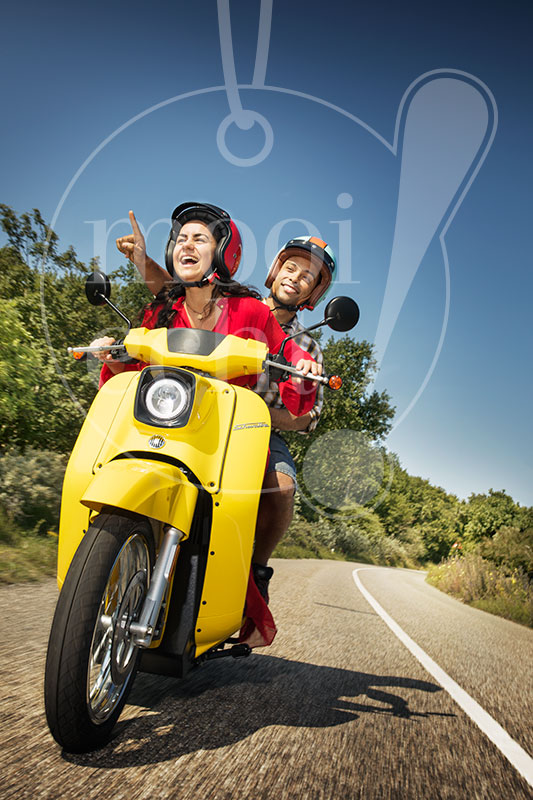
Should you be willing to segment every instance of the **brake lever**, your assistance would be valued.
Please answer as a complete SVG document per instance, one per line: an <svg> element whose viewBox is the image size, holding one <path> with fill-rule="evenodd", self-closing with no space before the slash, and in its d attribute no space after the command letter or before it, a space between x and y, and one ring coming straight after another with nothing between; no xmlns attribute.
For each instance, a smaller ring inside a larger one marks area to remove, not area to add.
<svg viewBox="0 0 533 800"><path fill-rule="evenodd" d="M341 388L342 384L342 378L337 375L314 375L310 373L304 375L294 367L290 365L286 359L278 354L266 359L263 363L263 367L268 367L268 379L277 382L285 381L293 375L304 380L308 380L320 383L333 390L337 390ZM282 377L277 377L278 373Z"/></svg>

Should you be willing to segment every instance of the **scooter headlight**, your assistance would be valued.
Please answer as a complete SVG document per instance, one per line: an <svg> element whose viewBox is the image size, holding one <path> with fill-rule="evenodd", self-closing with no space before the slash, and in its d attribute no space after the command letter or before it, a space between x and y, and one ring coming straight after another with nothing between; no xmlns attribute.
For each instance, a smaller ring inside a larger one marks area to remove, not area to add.
<svg viewBox="0 0 533 800"><path fill-rule="evenodd" d="M151 426L171 428L187 426L193 408L195 395L196 379L192 373L182 369L158 366L146 367L141 374L135 398L134 415L137 420Z"/></svg>
<svg viewBox="0 0 533 800"><path fill-rule="evenodd" d="M179 416L184 412L188 405L188 394L184 386L176 380L169 378L162 378L153 382L146 392L145 401L147 410L154 418L164 421L169 421Z"/></svg>

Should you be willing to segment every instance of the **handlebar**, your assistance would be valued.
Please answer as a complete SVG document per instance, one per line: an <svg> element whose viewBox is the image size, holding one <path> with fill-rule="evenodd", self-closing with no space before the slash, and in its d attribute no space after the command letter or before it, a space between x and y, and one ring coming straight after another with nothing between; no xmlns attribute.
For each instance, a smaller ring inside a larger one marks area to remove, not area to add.
<svg viewBox="0 0 533 800"><path fill-rule="evenodd" d="M333 390L341 389L342 383L342 378L337 375L314 375L310 373L305 375L294 367L288 364L283 356L275 356L271 359L267 358L263 363L264 367L273 367L279 375L278 380L286 380L290 375L294 375L303 379L312 381L323 384ZM88 353L109 352L117 360L134 362L136 360L128 358L126 347L122 344L118 342L113 345L107 346L68 347L66 352L78 357ZM288 377L283 377L285 373Z"/></svg>
<svg viewBox="0 0 533 800"><path fill-rule="evenodd" d="M120 351L120 354L125 353L126 349L124 345L109 345L105 346L98 346L90 347L92 346L82 347L68 347L66 351L70 354L81 353L93 353L107 351L105 352L114 351Z"/></svg>
<svg viewBox="0 0 533 800"><path fill-rule="evenodd" d="M314 375L310 373L305 375L294 367L280 361L266 359L264 362L264 366L272 367L280 373L288 373L288 375L294 375L303 379L321 383L334 391L342 387L342 378L337 375ZM280 379L284 379L282 374ZM286 360L282 357L284 362Z"/></svg>
<svg viewBox="0 0 533 800"><path fill-rule="evenodd" d="M67 352L72 355L78 360L88 353L109 352L115 360L118 360L125 363L135 363L137 359L130 358L127 353L126 347L118 341L116 344L106 346L68 347Z"/></svg>

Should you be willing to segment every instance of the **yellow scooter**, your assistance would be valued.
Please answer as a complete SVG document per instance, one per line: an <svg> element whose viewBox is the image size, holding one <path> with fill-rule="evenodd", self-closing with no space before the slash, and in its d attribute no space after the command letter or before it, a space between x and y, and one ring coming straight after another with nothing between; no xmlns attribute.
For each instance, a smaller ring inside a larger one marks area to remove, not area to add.
<svg viewBox="0 0 533 800"><path fill-rule="evenodd" d="M271 415L258 394L225 381L245 374L255 375L268 368L277 372L278 379L298 372L277 356L269 357L265 343L196 329L133 329L129 330L123 342L112 349L114 357L132 358L148 364L142 371L125 371L111 378L96 395L70 457L64 479L59 534L58 583L61 590L50 634L45 673L45 704L47 720L54 738L68 752L84 752L106 744L123 707L137 670L182 677L192 668L209 658L248 656L251 647L229 638L241 628L252 555L257 513L268 453ZM354 300L339 297L327 304L324 320L313 328L326 324L335 330L350 330L360 315ZM103 273L94 273L86 283L87 298L95 305L108 304L123 316L109 300L110 283ZM340 378L320 376L314 379L338 389ZM70 348L78 354L92 349Z"/></svg>

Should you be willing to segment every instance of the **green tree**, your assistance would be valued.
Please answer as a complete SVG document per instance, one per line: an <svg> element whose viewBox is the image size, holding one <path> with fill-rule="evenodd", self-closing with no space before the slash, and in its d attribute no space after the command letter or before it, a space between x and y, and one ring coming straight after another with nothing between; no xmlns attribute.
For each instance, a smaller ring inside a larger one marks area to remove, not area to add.
<svg viewBox="0 0 533 800"><path fill-rule="evenodd" d="M0 249L0 298L7 300L12 299L17 299L29 291L33 292L37 290L37 276L34 270L28 268L28 265L22 260L18 251L14 247L8 246Z"/></svg>
<svg viewBox="0 0 533 800"><path fill-rule="evenodd" d="M396 454L389 454L387 469L384 481L384 490L376 505L376 512L381 520L387 534L400 540L406 538L408 532L413 526L415 519L415 511L410 500L410 488L409 475L402 467Z"/></svg>
<svg viewBox="0 0 533 800"><path fill-rule="evenodd" d="M71 449L97 386L98 365L94 358L80 363L67 354L67 345L87 344L99 333L124 334L124 326L110 310L90 306L85 298L84 284L86 276L95 266L94 261L87 266L79 261L73 248L58 253L56 236L45 223L38 210L18 216L8 206L0 205L0 223L10 243L0 250L0 297L11 311L4 318L1 329L3 394L5 399L0 434L0 448L10 447L14 443L23 447L29 445L65 452ZM19 390L22 384L30 389L21 394ZM11 342L20 342L14 352ZM13 372L13 359L18 371Z"/></svg>
<svg viewBox="0 0 533 800"><path fill-rule="evenodd" d="M501 529L491 538L485 539L478 545L478 550L484 558L508 569L510 573L517 568L528 575L529 581L533 580L533 526L521 531L516 527L501 527Z"/></svg>
<svg viewBox="0 0 533 800"><path fill-rule="evenodd" d="M380 393L374 390L368 395L367 390L375 375L376 363L373 353L373 346L367 340L355 341L349 335L336 340L331 336L324 348L324 362L328 373L339 374L343 381L342 388L336 392L325 389L325 400L319 428L321 432L328 430L346 429L365 432L371 440L379 440L389 432L395 411L391 405L389 395L385 392Z"/></svg>
<svg viewBox="0 0 533 800"><path fill-rule="evenodd" d="M492 537L503 527L514 527L519 518L519 509L512 498L504 491L495 491L491 488L488 494L473 494L469 497L468 504L465 509L464 538L467 549L472 549L485 538Z"/></svg>
<svg viewBox="0 0 533 800"><path fill-rule="evenodd" d="M445 492L442 488L433 486L426 479L408 474L401 466L397 456L391 456L390 461L390 469L383 498L376 507L376 512L380 518L387 534L402 542L413 559L422 560L438 561L449 554L451 546L461 531L461 522L460 518L461 504L456 497Z"/></svg>
<svg viewBox="0 0 533 800"><path fill-rule="evenodd" d="M0 203L0 225L8 237L9 246L17 253L19 259L34 269L38 269L40 264L60 264L64 255L58 254L57 250L58 238L54 231L47 225L38 209L33 209L31 213L23 213L19 216L8 206Z"/></svg>
<svg viewBox="0 0 533 800"><path fill-rule="evenodd" d="M129 261L112 272L109 277L112 282L112 286L116 287L116 300L114 300L119 308L130 320L134 326L139 323L144 307L153 300L153 297L147 288L134 265Z"/></svg>
<svg viewBox="0 0 533 800"><path fill-rule="evenodd" d="M2 313L0 317L0 447L20 446L32 441L36 428L36 409L39 403L40 385L43 375L44 364L41 357L23 323L15 300L5 300L2 305Z"/></svg>
<svg viewBox="0 0 533 800"><path fill-rule="evenodd" d="M533 507L520 507L517 514L518 518L518 524L520 531L527 532L525 531L533 530Z"/></svg>
<svg viewBox="0 0 533 800"><path fill-rule="evenodd" d="M453 542L457 539L460 529L460 503L456 497L445 492L442 488L433 486L426 480L417 477L413 480L421 482L418 496L414 502L415 510L415 518L412 532L419 536L425 551L422 555L430 561L437 562L448 555Z"/></svg>
<svg viewBox="0 0 533 800"><path fill-rule="evenodd" d="M342 388L335 392L325 388L324 393L324 402L319 425L312 434L305 436L295 433L285 435L297 466L301 469L303 458L307 449L320 437L329 431L346 430L364 433L370 442L376 442L390 430L394 409L390 404L390 398L387 393L374 391L367 395L367 390L375 374L376 364L373 354L373 346L367 341L356 342L349 335L336 340L332 336L323 349L325 369L328 373L341 375L343 382Z"/></svg>

